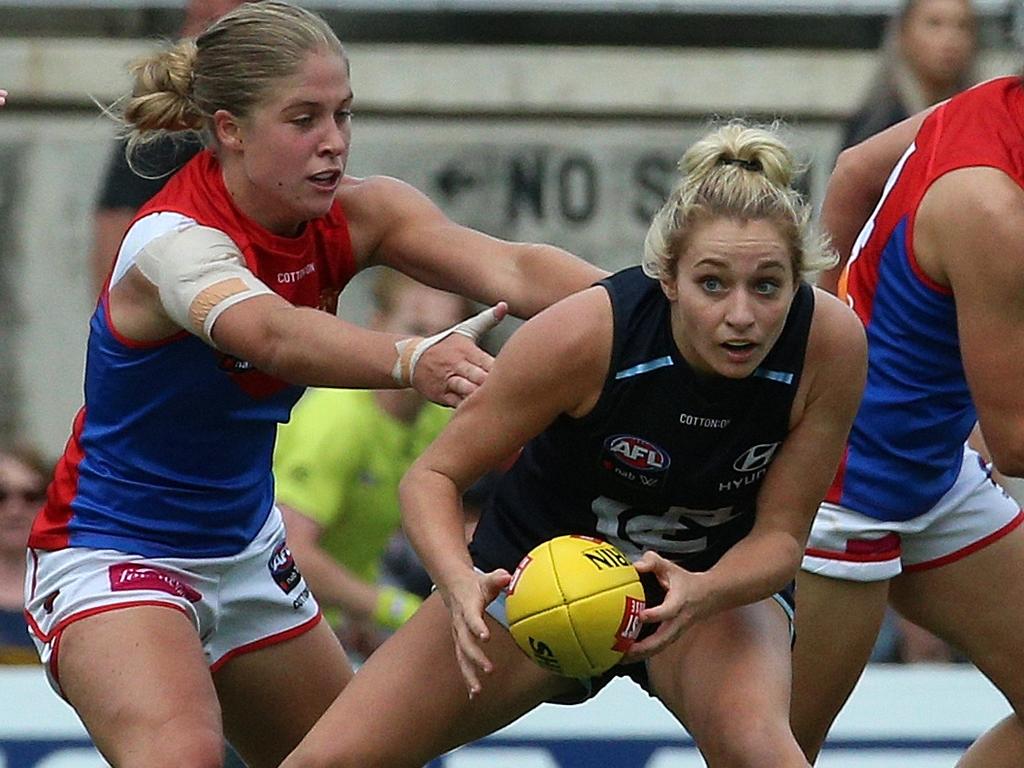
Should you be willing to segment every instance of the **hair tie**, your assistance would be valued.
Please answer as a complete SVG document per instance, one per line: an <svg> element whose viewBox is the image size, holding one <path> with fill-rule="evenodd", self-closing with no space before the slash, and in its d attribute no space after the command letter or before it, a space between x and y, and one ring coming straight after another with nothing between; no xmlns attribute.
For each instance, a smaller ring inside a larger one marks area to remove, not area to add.
<svg viewBox="0 0 1024 768"><path fill-rule="evenodd" d="M763 166L759 160L748 160L723 156L717 160L716 165L737 165L748 171L757 172L763 171Z"/></svg>

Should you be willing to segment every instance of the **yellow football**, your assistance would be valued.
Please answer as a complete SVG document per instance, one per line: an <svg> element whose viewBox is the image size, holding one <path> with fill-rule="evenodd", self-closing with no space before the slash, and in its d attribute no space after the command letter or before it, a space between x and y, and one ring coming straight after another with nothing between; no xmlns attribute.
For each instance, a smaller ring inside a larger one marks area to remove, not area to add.
<svg viewBox="0 0 1024 768"><path fill-rule="evenodd" d="M639 615L645 606L645 595L637 572L627 557L616 547L602 540L584 536L563 535L542 543L529 552L518 565L507 590L506 607L509 629L517 644L536 664L557 674L572 677L588 677L603 673L619 662L638 636L641 626Z"/></svg>

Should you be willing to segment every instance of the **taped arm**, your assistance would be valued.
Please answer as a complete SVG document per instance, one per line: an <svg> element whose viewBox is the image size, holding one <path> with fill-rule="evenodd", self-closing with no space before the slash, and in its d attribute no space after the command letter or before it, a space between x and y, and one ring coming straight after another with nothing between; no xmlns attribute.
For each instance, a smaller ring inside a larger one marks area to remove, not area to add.
<svg viewBox="0 0 1024 768"><path fill-rule="evenodd" d="M273 292L249 270L239 249L225 233L213 228L198 225L161 236L143 247L136 257L136 268L157 288L161 305L172 321L216 347L211 334L215 322L225 310L248 299Z"/></svg>

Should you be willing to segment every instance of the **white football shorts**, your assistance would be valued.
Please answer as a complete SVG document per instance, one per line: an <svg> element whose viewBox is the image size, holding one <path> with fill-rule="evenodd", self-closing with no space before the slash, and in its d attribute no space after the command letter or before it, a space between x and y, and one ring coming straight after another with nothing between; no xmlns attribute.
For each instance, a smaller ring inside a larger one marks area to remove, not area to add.
<svg viewBox="0 0 1024 768"><path fill-rule="evenodd" d="M802 570L831 578L865 582L888 580L901 573L938 567L962 558L994 542L1024 522L1024 514L1017 503L992 481L989 471L975 450L965 447L961 470L954 484L928 512L905 521L883 521L825 501L821 506L814 521L802 564Z"/></svg>
<svg viewBox="0 0 1024 768"><path fill-rule="evenodd" d="M184 613L196 629L212 672L234 657L295 637L315 627L322 614L287 547L281 514L275 507L254 540L241 552L233 556L212 558L148 558L109 549L71 548L56 551L28 550L25 591L26 616L30 631L53 688L62 695L57 674L57 656L62 631L73 622L106 611L142 605L166 606Z"/></svg>

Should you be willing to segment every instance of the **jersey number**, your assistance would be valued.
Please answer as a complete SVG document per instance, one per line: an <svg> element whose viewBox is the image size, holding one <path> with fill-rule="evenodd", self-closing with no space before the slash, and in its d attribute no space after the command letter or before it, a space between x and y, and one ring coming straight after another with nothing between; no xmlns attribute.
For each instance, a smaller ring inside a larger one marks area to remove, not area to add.
<svg viewBox="0 0 1024 768"><path fill-rule="evenodd" d="M674 554L680 555L700 552L706 549L709 530L727 522L737 515L733 507L725 507L713 510L699 510L676 506L669 506L662 509L652 508L633 508L619 501L605 497L598 497L592 504L592 510L597 517L596 530L611 543L616 544L628 557L637 558L645 550L650 549L670 557Z"/></svg>

